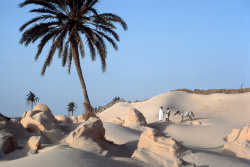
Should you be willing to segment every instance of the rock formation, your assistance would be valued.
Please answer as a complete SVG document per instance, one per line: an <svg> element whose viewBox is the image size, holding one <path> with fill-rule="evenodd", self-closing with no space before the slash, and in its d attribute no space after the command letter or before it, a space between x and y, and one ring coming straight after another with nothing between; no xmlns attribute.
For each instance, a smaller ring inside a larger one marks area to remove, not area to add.
<svg viewBox="0 0 250 167"><path fill-rule="evenodd" d="M51 111L47 105L41 104L37 104L33 109L33 111L37 111L46 112L51 112Z"/></svg>
<svg viewBox="0 0 250 167"><path fill-rule="evenodd" d="M63 123L68 123L66 124L71 123L72 123L72 120L65 115L56 115L55 118L58 122L62 124Z"/></svg>
<svg viewBox="0 0 250 167"><path fill-rule="evenodd" d="M128 109L127 113L126 118L123 125L126 126L146 126L147 124L146 120L142 113L136 109L131 107L131 108Z"/></svg>
<svg viewBox="0 0 250 167"><path fill-rule="evenodd" d="M41 137L39 136L34 136L30 137L30 138L26 144L25 143L24 149L27 150L28 154L33 154L37 153L37 152L41 147Z"/></svg>
<svg viewBox="0 0 250 167"><path fill-rule="evenodd" d="M100 119L92 117L90 119L83 123L79 125L77 129L70 133L67 139L66 138L66 143L67 143L71 144L68 146L72 147L87 151L89 151L97 153L101 153L105 152L103 149L105 145L105 137L104 139L105 134L105 130L102 123Z"/></svg>
<svg viewBox="0 0 250 167"><path fill-rule="evenodd" d="M34 133L38 135L41 135L43 139L42 142L43 143L57 143L60 138L64 135L59 126L59 123L55 118L48 107L45 105L40 104L36 106L35 106L33 111L29 111L25 117L23 119L22 117L21 123L25 129L31 133Z"/></svg>
<svg viewBox="0 0 250 167"><path fill-rule="evenodd" d="M81 114L77 116L78 123L79 122L84 122L85 120L85 115L83 114Z"/></svg>
<svg viewBox="0 0 250 167"><path fill-rule="evenodd" d="M223 153L228 155L232 155L243 158L248 159L250 159L250 126L246 126L241 129L233 129L231 133L228 135L227 140L228 143L224 145L223 149Z"/></svg>
<svg viewBox="0 0 250 167"><path fill-rule="evenodd" d="M13 134L11 134L3 130L1 130L0 133L0 155L3 154L7 154L12 151L18 148L18 144L16 140L14 139Z"/></svg>
<svg viewBox="0 0 250 167"><path fill-rule="evenodd" d="M191 151L184 151L184 148L183 148L174 140L165 136L165 134L161 133L154 129L150 128L146 128L146 130L141 134L138 145L137 150L133 153L132 158L139 159L139 160L152 165L155 166L169 166L178 167L182 165L183 165L184 161L180 158L179 158L184 152L188 153L187 152L191 153Z"/></svg>
<svg viewBox="0 0 250 167"><path fill-rule="evenodd" d="M73 123L78 123L78 121L77 117L73 116L72 115L71 119Z"/></svg>

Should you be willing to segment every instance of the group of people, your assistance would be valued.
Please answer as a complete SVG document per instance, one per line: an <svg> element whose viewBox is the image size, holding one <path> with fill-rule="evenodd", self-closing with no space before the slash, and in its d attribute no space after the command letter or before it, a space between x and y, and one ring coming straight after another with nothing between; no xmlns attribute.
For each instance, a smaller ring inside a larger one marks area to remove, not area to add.
<svg viewBox="0 0 250 167"><path fill-rule="evenodd" d="M164 119L164 113L165 115L165 121L169 122L170 114L170 110L168 107L165 112L164 110L163 112L163 108L161 105L159 112L159 121L163 121Z"/></svg>

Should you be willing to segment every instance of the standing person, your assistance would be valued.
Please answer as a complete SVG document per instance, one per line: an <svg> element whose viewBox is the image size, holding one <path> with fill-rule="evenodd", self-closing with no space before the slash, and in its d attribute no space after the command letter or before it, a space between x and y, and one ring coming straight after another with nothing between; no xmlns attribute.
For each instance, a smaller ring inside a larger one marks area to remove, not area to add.
<svg viewBox="0 0 250 167"><path fill-rule="evenodd" d="M159 112L159 121L162 121L164 118L163 107L161 105Z"/></svg>
<svg viewBox="0 0 250 167"><path fill-rule="evenodd" d="M166 121L169 122L170 114L170 110L171 109L167 108L166 115Z"/></svg>

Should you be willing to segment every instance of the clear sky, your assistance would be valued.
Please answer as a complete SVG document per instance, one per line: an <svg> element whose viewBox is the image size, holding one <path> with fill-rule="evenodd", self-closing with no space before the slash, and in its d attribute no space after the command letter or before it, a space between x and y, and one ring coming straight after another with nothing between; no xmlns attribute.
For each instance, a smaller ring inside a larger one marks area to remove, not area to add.
<svg viewBox="0 0 250 167"><path fill-rule="evenodd" d="M124 31L121 27L116 31L120 34L119 50L115 51L110 47L108 51L107 71L102 74L100 61L98 58L94 63L90 59L89 54L81 61L83 73L86 82L90 100L94 107L108 103L116 96L130 101L146 99L178 88L197 89L219 89L240 88L242 83L244 88L250 87L250 0L132 0L102 0L96 8L101 12L112 12L123 18L128 25L128 31ZM31 108L25 104L26 95L32 90L40 99L39 103L47 104L55 115L67 114L66 107L69 102L74 101L78 106L76 115L83 112L82 102L83 98L80 84L74 65L70 76L67 72L67 68L61 67L61 62L55 54L52 64L47 70L44 77L40 75L43 63L47 54L46 47L37 62L33 61L37 50L37 42L26 47L18 43L22 33L18 32L19 27L34 16L28 12L30 7L18 8L19 0L1 0L0 11L0 89L0 113L9 116L19 116Z"/></svg>

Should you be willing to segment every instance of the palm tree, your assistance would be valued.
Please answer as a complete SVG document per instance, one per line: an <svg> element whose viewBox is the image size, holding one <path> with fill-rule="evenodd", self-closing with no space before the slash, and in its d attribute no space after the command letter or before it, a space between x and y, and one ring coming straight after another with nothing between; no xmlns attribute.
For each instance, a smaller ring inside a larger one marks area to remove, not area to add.
<svg viewBox="0 0 250 167"><path fill-rule="evenodd" d="M37 13L38 15L20 27L20 32L24 31L20 40L20 43L27 46L31 43L33 43L39 39L41 39L39 44L37 53L34 60L37 60L48 41L52 41L52 43L47 57L43 66L41 74L44 75L47 67L51 64L54 55L57 49L58 51L58 57L62 59L62 66L68 65L68 73L70 73L71 65L73 59L81 85L84 99L85 100L83 104L86 116L86 119L93 115L91 106L81 68L80 61L80 55L83 59L85 56L85 46L82 37L83 36L90 51L90 54L92 61L96 60L96 55L99 55L102 66L102 71L106 72L106 60L107 54L106 41L108 41L115 50L119 49L115 41L119 41L119 36L115 31L116 28L115 23L120 24L124 30L127 30L127 25L123 20L123 19L116 15L111 13L104 13L100 14L95 8L95 6L100 0L26 0L18 5L22 7L29 5L35 5L40 7L29 11L32 13Z"/></svg>
<svg viewBox="0 0 250 167"><path fill-rule="evenodd" d="M70 102L68 105L67 109L68 113L68 117L70 117L70 112L72 112L72 117L73 115L73 114L77 107L75 103L76 102Z"/></svg>
<svg viewBox="0 0 250 167"><path fill-rule="evenodd" d="M29 105L31 105L31 111L33 109L33 105L36 104L37 101L39 101L39 98L37 97L36 96L33 92L29 91L31 92L25 96L27 96L26 100L26 104Z"/></svg>

